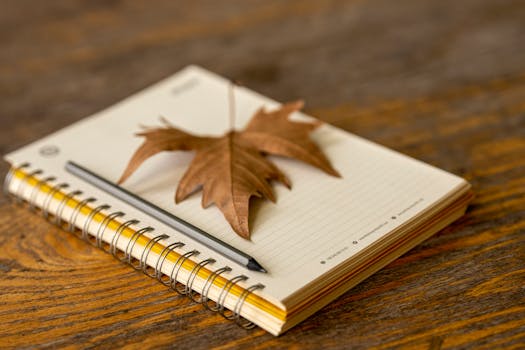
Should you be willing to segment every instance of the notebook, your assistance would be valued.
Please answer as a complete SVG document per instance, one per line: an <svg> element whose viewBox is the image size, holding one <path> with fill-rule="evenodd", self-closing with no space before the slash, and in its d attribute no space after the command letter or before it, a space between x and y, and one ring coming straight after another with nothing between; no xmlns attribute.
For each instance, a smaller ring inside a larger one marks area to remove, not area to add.
<svg viewBox="0 0 525 350"><path fill-rule="evenodd" d="M190 66L172 76L110 107L5 156L12 167L5 180L5 190L43 216L179 292L247 328L257 325L277 336L297 324L370 275L463 215L471 196L470 185L461 178L327 124L317 129L310 135L342 177L328 176L318 169L296 160L277 157L269 157L286 175L292 184L292 191L278 183L272 184L277 202L257 200L251 206L251 241L236 235L215 205L203 210L199 192L178 204L174 203L175 188L193 157L193 152L163 152L147 160L122 186L132 193L200 228L218 239L255 258L268 272L251 271L135 208L67 172L64 165L71 160L113 182L118 180L134 151L143 140L135 135L141 125L157 127L161 115L180 129L199 135L221 135L228 130L228 80L199 67ZM236 129L241 129L261 106L277 108L280 104L242 86L235 89ZM297 111L289 118L308 121L313 118Z"/></svg>

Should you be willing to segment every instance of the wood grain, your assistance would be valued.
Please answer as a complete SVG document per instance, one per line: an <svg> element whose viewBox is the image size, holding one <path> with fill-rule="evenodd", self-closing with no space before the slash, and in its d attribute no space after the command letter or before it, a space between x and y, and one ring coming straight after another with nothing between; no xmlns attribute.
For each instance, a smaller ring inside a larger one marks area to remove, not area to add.
<svg viewBox="0 0 525 350"><path fill-rule="evenodd" d="M352 132L467 178L473 184L476 197L466 216L371 277L283 336L276 338L259 329L246 331L170 292L166 288L23 209L0 198L0 347L5 348L252 348L310 348L517 349L525 346L525 2L513 1L467 0L462 1L410 0L250 2L100 1L61 0L50 2L0 0L0 26L0 152L6 153L108 106L191 63L200 64L220 74L238 79L245 85L281 101L305 98L309 113ZM0 175L6 174L7 164L0 165Z"/></svg>

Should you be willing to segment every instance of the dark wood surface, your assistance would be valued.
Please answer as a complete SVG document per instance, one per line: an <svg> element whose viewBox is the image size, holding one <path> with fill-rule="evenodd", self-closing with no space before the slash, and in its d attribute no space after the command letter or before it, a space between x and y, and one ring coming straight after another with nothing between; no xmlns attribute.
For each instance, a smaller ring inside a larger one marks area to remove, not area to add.
<svg viewBox="0 0 525 350"><path fill-rule="evenodd" d="M1 197L0 202L0 347L209 348L412 348L416 349L463 348L525 348L525 2L481 0L323 1L274 2L262 1L211 2L139 1L0 1L0 152L6 153L99 110L194 62L223 75L239 79L247 86L282 102L301 97L307 101L306 111L330 123L467 178L473 185L476 197L465 217L383 269L278 339L259 329L246 331L190 302L150 279ZM0 165L0 175L6 174L7 164Z"/></svg>

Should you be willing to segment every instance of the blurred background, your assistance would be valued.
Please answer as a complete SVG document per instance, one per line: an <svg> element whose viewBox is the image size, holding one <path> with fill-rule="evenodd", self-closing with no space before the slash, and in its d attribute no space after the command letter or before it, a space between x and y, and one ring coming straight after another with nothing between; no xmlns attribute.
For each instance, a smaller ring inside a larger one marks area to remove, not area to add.
<svg viewBox="0 0 525 350"><path fill-rule="evenodd" d="M279 101L304 98L310 111L330 109L329 113L315 115L342 126L351 126L338 120L350 118L362 107L425 98L437 98L446 94L462 94L468 89L481 89L488 84L511 84L525 77L525 3L520 1L463 0L459 1L414 0L332 1L132 1L106 0L92 1L64 0L40 2L25 0L0 0L0 76L1 120L16 136L0 148L3 153L103 108L173 73L188 64L198 64L227 77L238 79L245 85ZM332 108L345 106L349 107L337 112Z"/></svg>

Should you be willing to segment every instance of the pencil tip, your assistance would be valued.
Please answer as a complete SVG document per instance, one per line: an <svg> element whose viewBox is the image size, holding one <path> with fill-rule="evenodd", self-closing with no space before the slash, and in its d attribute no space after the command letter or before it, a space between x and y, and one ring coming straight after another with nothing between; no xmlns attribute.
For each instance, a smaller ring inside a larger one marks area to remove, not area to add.
<svg viewBox="0 0 525 350"><path fill-rule="evenodd" d="M249 270L256 271L264 273L267 273L267 270L262 267L255 259L251 258L250 258L248 262L247 267Z"/></svg>

